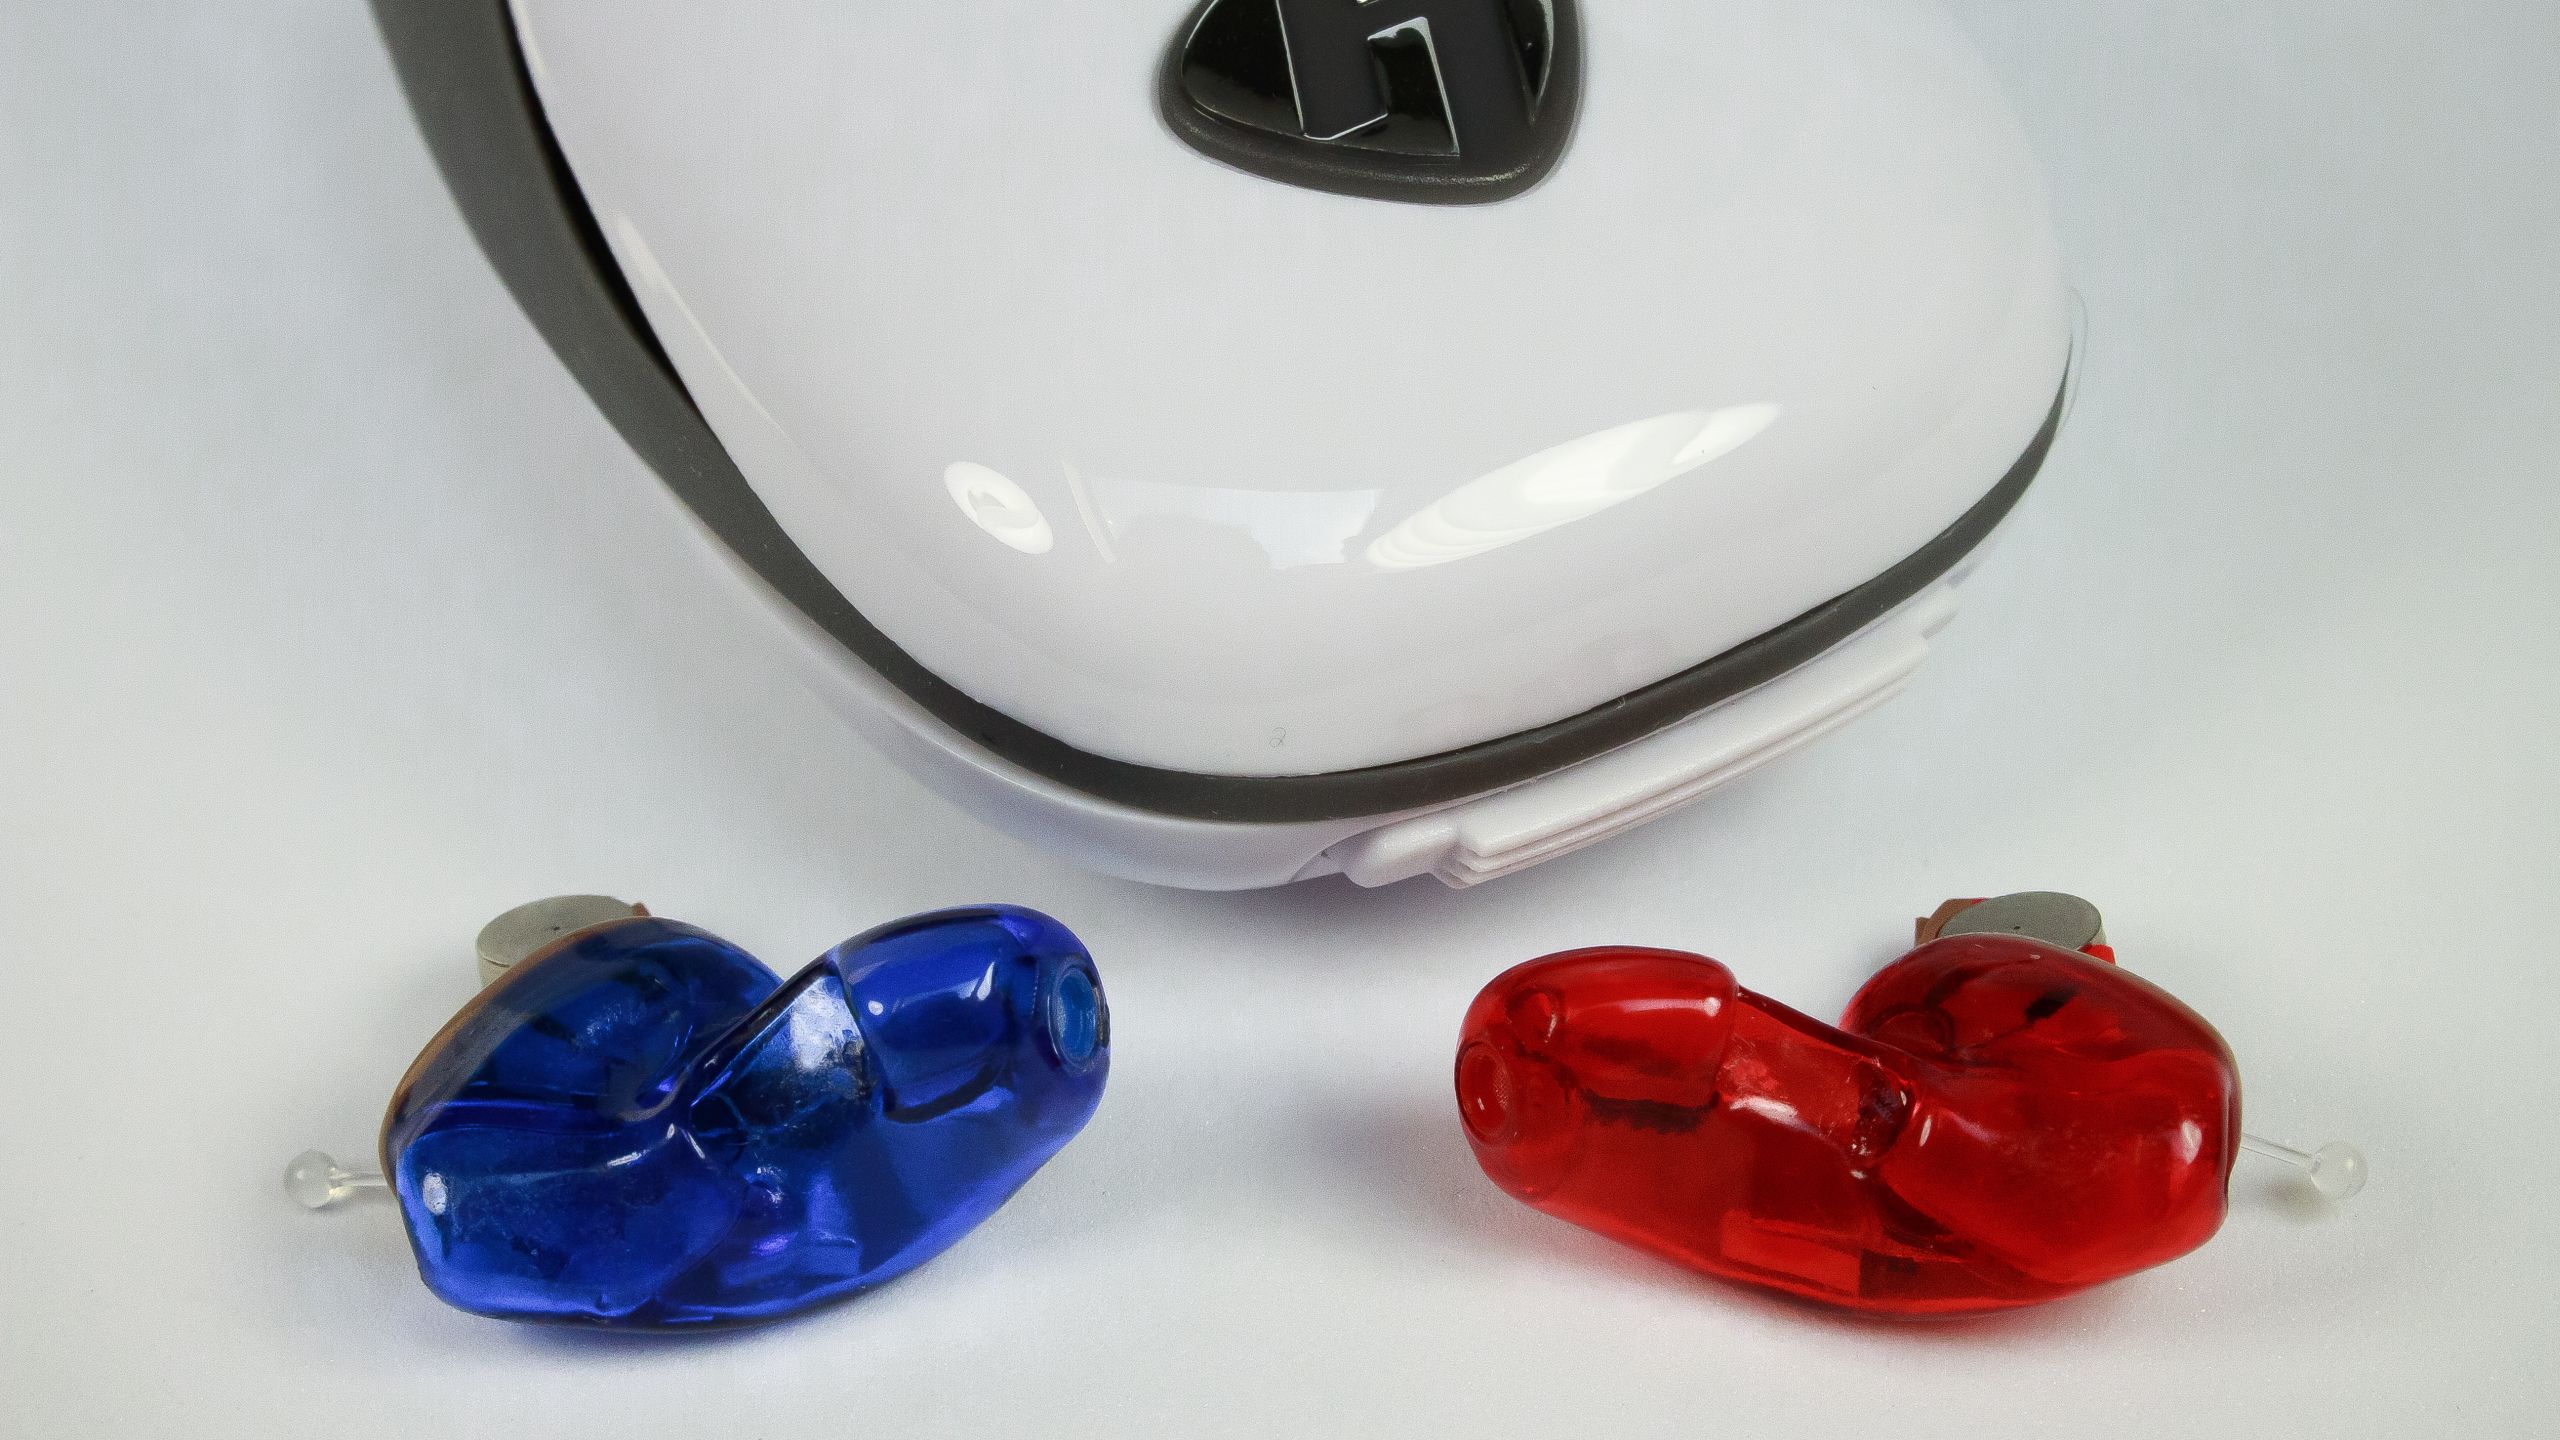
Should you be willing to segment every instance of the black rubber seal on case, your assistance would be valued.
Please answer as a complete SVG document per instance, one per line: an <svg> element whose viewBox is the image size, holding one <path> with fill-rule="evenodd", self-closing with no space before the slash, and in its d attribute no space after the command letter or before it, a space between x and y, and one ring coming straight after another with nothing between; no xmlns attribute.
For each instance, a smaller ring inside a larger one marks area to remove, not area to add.
<svg viewBox="0 0 2560 1440"><path fill-rule="evenodd" d="M1584 712L1496 740L1370 768L1291 776L1235 776L1184 772L1090 754L973 699L917 661L868 621L814 565L771 515L695 407L627 287L549 130L523 64L506 0L372 0L377 21L432 154L482 250L537 329L633 449L736 556L854 657L962 737L1035 776L1114 804L1171 816L1241 823L1307 822L1377 815L1435 805L1505 788L1635 741L1800 667L1919 592L1965 557L2015 505L2042 465L2062 417L2062 392L2029 446L1981 500L1915 553L1859 587L1704 662Z"/></svg>

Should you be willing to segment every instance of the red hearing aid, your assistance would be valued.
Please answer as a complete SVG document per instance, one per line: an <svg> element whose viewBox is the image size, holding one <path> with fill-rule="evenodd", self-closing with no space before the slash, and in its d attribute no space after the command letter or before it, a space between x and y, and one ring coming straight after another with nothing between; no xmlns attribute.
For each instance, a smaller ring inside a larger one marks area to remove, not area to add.
<svg viewBox="0 0 2560 1440"><path fill-rule="evenodd" d="M1468 1010L1455 1069L1460 1110L1480 1165L1499 1186L1535 1208L1711 1274L1874 1315L1920 1318L1986 1312L2046 1301L2179 1257L2210 1238L2224 1217L2229 1171L2242 1141L2238 1076L2230 1049L2208 1023L2171 995L2114 965L2094 907L2076 897L2039 893L1951 903L1919 924L1919 945L1866 983L1835 1029L1739 986L1723 964L1689 953L1621 947L1571 951L1520 964L1488 985ZM2362 1185L2363 1160L2348 1146L2308 1155L2251 1140L2250 1147L2301 1165L2324 1192L2340 1198Z"/></svg>

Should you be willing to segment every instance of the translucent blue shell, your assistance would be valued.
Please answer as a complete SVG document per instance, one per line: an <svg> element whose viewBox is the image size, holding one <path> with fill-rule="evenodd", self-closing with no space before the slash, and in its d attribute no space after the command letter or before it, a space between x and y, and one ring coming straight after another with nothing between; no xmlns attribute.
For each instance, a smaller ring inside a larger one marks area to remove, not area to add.
<svg viewBox="0 0 2560 1440"><path fill-rule="evenodd" d="M635 1328L712 1326L775 1318L885 1281L935 1256L987 1217L1087 1123L1108 1070L1108 1013L1090 957L1066 928L1030 910L992 907L913 917L844 943L785 983L747 953L695 927L648 916L606 924L516 966L428 1046L393 1099L383 1133L384 1158L425 1283L453 1306L492 1317Z"/></svg>

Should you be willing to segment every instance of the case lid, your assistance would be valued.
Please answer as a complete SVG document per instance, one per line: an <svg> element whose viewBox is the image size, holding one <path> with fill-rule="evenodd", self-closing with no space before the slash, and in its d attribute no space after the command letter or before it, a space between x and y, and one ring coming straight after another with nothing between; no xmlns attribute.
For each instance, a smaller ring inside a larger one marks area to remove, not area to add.
<svg viewBox="0 0 2560 1440"><path fill-rule="evenodd" d="M2000 482L2046 421L2066 357L2066 311L2030 157L1983 65L1939 12L1920 3L1621 3L1582 11L1579 118L1554 168L1526 192L1490 204L1426 205L1332 193L1229 167L1176 137L1160 110L1162 67L1191 15L1183 4L872 6L515 0L519 34L547 119L665 354L765 507L864 619L965 695L1094 756L1216 776L1306 775L1394 763L1499 738L1591 710L1778 628L1918 552Z"/></svg>

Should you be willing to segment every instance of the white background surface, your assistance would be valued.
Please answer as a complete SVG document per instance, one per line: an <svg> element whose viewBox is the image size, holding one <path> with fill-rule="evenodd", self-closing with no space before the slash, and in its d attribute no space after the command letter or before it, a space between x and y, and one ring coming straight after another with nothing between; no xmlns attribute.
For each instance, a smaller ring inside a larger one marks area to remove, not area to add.
<svg viewBox="0 0 2560 1440"><path fill-rule="evenodd" d="M1487 889L1184 896L1094 879L983 831L862 750L777 659L771 632L510 306L446 203L360 7L16 4L0 18L0 1153L0 1430L12 1436L1489 1434L1631 1436L2548 1433L2560 1415L2551 1019L2556 998L2560 456L2560 11L2546 3L1964 4L1961 12L2026 110L2094 330L2076 422L1915 690L1851 730L1667 823ZM1115 1002L1115 1077L1095 1124L990 1225L905 1282L785 1327L692 1343L541 1333L448 1312L420 1287L386 1206L304 1215L277 1192L278 1167L306 1143L363 1153L389 1085L473 982L467 941L485 916L532 894L613 889L723 932L786 967L895 912L990 897L1051 909L1094 945ZM2128 962L2213 1016L2244 1060L2252 1125L2293 1140L2360 1139L2375 1180L2347 1209L2303 1205L2246 1161L2223 1234L2197 1255L2085 1297L1990 1323L1891 1329L1821 1318L1690 1277L1517 1207L1473 1171L1447 1090L1453 1026L1475 987L1517 958L1576 943L1652 941L1715 952L1759 990L1831 1012L1940 897L2049 884L2099 899Z"/></svg>

